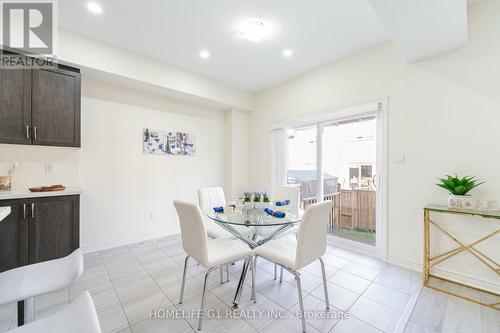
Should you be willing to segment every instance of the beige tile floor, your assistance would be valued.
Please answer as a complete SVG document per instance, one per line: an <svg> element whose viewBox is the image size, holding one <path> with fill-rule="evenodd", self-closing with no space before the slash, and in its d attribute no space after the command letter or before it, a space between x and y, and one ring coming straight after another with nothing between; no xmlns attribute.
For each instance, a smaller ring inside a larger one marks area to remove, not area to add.
<svg viewBox="0 0 500 333"><path fill-rule="evenodd" d="M132 244L85 255L85 272L76 284L67 289L37 297L35 304L36 318L41 318L62 309L83 291L88 290L92 296L96 306L103 333L120 332L192 332L196 325L196 318L162 319L150 319L150 309L185 310L199 310L204 272L202 268L193 263L189 266L184 304L178 305L183 261L185 256L179 235L157 239L153 242L137 246ZM384 263L379 260L335 247L328 246L325 260L331 309L326 317L320 267L318 263L313 263L301 271L305 310L316 317L307 319L307 332L393 332L412 294L419 290L421 283L420 274ZM205 321L203 332L284 332L288 333L301 331L300 321L296 316L298 301L294 278L285 272L283 284L273 278L274 266L262 258L258 263L256 288L258 301L255 305L250 299L250 278L246 280L240 308L248 313L263 311L261 316L240 318L212 318ZM221 314L234 313L230 309L241 269L241 262L230 267L231 282L220 284L218 273L212 274L209 280L206 309L219 310ZM16 326L16 305L8 305L0 308L0 332ZM336 319L332 314L344 312L349 313L349 319ZM323 314L322 318L318 318L318 314Z"/></svg>

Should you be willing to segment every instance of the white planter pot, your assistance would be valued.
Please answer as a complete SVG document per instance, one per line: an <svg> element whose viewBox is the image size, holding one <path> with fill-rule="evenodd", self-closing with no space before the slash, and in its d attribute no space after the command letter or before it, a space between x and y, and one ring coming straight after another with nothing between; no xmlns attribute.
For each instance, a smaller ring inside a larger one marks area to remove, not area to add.
<svg viewBox="0 0 500 333"><path fill-rule="evenodd" d="M476 199L470 196L459 196L450 194L448 198L448 208L463 209L483 211L489 211L497 209L497 201L493 200L488 200Z"/></svg>
<svg viewBox="0 0 500 333"><path fill-rule="evenodd" d="M462 209L474 210L478 208L478 200L476 200L469 196L465 196L451 195L451 193L448 197L448 206L449 208Z"/></svg>

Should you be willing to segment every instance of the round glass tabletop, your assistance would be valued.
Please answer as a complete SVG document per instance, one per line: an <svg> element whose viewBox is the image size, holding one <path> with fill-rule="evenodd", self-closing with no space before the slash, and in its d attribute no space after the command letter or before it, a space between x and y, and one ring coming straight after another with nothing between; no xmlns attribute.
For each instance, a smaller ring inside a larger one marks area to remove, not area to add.
<svg viewBox="0 0 500 333"><path fill-rule="evenodd" d="M250 209L242 208L244 209L237 209L230 213L224 213L208 212L207 216L211 219L217 222L227 224L243 226L280 226L297 223L301 221L302 216L301 212L297 214L286 212L284 217L280 218L269 215L262 209L258 209L254 208Z"/></svg>

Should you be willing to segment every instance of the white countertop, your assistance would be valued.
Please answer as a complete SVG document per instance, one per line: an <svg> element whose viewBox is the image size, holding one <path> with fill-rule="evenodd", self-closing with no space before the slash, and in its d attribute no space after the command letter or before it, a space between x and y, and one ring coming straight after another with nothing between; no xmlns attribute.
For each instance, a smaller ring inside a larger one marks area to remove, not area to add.
<svg viewBox="0 0 500 333"><path fill-rule="evenodd" d="M11 208L9 206L7 207L0 207L0 221L1 221L8 216L11 212Z"/></svg>
<svg viewBox="0 0 500 333"><path fill-rule="evenodd" d="M83 192L80 188L73 187L69 187L62 191L44 192L30 192L29 190L21 191L15 191L15 190L4 192L0 192L0 200L15 199L30 198L43 197L60 196L80 194Z"/></svg>

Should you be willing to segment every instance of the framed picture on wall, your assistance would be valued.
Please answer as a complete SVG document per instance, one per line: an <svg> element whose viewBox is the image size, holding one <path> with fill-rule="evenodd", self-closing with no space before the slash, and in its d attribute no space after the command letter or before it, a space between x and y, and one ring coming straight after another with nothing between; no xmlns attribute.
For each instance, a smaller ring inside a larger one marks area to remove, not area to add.
<svg viewBox="0 0 500 333"><path fill-rule="evenodd" d="M194 134L182 132L168 131L163 131L145 128L143 131L143 150L145 154L159 154L181 156L196 156L196 138Z"/></svg>
<svg viewBox="0 0 500 333"><path fill-rule="evenodd" d="M163 131L154 130L150 129L143 129L143 150L145 154L165 154L165 136Z"/></svg>
<svg viewBox="0 0 500 333"><path fill-rule="evenodd" d="M170 155L174 155L195 156L196 154L196 140L194 135L192 134L181 132L166 132L165 135L166 149L166 153Z"/></svg>

